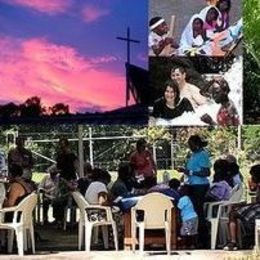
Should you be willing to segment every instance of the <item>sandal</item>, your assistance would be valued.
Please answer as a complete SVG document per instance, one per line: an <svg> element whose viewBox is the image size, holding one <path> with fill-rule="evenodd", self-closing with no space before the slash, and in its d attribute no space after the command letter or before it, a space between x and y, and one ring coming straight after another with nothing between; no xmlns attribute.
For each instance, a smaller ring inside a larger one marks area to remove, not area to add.
<svg viewBox="0 0 260 260"><path fill-rule="evenodd" d="M234 251L238 249L237 243L235 242L229 241L231 242L229 242L224 246L223 250L228 251Z"/></svg>

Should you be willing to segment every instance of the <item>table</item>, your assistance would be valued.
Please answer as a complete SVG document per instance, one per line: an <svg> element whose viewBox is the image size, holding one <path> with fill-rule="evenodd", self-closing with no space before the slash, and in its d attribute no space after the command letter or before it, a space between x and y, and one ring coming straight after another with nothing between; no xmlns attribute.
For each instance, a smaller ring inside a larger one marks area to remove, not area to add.
<svg viewBox="0 0 260 260"><path fill-rule="evenodd" d="M166 241L165 240L165 234L164 230L146 230L145 233L145 245L152 244L161 244L165 245ZM124 249L126 250L130 250L132 244L131 229L131 212L126 212L123 217L124 219ZM171 238L171 249L173 250L177 249L177 211L175 207L172 208L172 209ZM138 244L138 240L137 239L136 244Z"/></svg>

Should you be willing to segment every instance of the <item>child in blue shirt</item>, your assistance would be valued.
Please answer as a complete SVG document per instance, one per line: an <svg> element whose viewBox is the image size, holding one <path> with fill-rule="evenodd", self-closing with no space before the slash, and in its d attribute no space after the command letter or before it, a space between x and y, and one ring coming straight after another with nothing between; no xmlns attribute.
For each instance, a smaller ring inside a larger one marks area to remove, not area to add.
<svg viewBox="0 0 260 260"><path fill-rule="evenodd" d="M191 247L194 243L196 238L196 236L198 233L198 218L197 214L194 209L192 202L189 197L188 195L188 191L189 187L187 185L183 185L179 190L181 197L178 202L177 206L180 211L181 221L181 226L180 233L181 237L185 240L186 245L190 244Z"/></svg>

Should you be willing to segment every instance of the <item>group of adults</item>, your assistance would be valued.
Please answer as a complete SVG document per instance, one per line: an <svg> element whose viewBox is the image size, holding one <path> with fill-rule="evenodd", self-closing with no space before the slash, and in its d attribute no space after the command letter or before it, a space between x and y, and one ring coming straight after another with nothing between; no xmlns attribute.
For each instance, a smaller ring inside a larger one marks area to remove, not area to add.
<svg viewBox="0 0 260 260"><path fill-rule="evenodd" d="M195 241L193 246L206 248L208 240L208 230L202 205L207 201L217 201L228 200L231 195L232 188L237 185L242 185L243 180L235 157L230 155L215 161L213 168L213 182L210 184L211 168L211 160L209 152L206 148L207 142L197 135L191 135L188 140L188 145L190 150L183 167L177 167L180 177L172 179L165 183L157 183L157 174L156 163L144 139L139 139L136 144L136 150L130 154L128 162L119 163L117 179L111 183L111 176L107 170L92 167L88 162L84 167L84 177L79 178L77 174L78 170L78 158L70 148L68 140L64 138L60 139L56 158L57 164L49 168L49 173L36 188L28 176L28 169L31 169L33 164L31 152L23 146L23 139L18 138L16 147L9 152L8 160L11 164L9 176L10 181L3 207L8 207L16 205L26 196L38 188L43 194L44 222L48 222L48 208L51 203L53 207L53 216L59 228L64 220L64 211L69 199L71 191L79 190L85 198L89 204L107 205L120 207L113 217L118 217L118 224L122 226L118 230L122 232L123 222L122 214L133 206L138 196L153 192L160 192L171 198L180 212L180 228L177 232L184 239L192 237ZM260 217L260 164L252 167L250 172L254 186L258 195L255 203L239 205L236 211L232 212L230 220L230 240L226 247L231 250L237 248L236 239L236 231L237 219L240 219L247 229L248 233L252 233L255 219ZM126 205L122 202L124 198L132 198L130 205ZM96 217L96 213L89 218ZM123 237L123 233L119 237Z"/></svg>
<svg viewBox="0 0 260 260"><path fill-rule="evenodd" d="M180 43L177 43L176 40L168 36L169 29L163 17L153 17L149 23L150 30L149 41L149 47L156 56L163 55L163 51L167 46L171 46L176 49L175 54L180 55L189 55L191 56L198 55L219 56L224 55L225 47L239 38L242 32L242 18L234 25L230 26L230 19L229 15L231 7L231 0L220 0L216 1L206 1L207 5L198 13L192 16L182 33Z"/></svg>
<svg viewBox="0 0 260 260"><path fill-rule="evenodd" d="M151 118L160 118L170 120L182 116L186 112L195 113L200 105L210 104L210 99L202 94L204 93L196 86L187 82L186 80L187 74L185 68L180 66L177 66L171 69L170 79L166 81L163 90L164 93L162 97L155 101ZM232 126L236 126L240 123L238 112L233 101L229 97L230 88L228 82L222 77L216 77L208 82L207 86L215 103L221 104L216 116L216 120L212 119L212 117L206 113L200 117L201 121L209 125Z"/></svg>

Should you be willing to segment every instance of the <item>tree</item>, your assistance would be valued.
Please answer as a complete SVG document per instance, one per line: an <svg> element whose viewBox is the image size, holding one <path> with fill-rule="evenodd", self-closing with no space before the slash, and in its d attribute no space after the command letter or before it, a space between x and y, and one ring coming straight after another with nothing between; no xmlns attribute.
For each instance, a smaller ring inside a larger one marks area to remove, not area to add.
<svg viewBox="0 0 260 260"><path fill-rule="evenodd" d="M45 113L46 109L42 106L40 97L34 96L32 97L27 99L24 103L20 105L21 115L23 117L36 117L41 116Z"/></svg>
<svg viewBox="0 0 260 260"><path fill-rule="evenodd" d="M11 102L9 103L8 103L4 105L0 106L0 117L5 118L15 117L20 115L20 111L19 106L18 107L15 103Z"/></svg>
<svg viewBox="0 0 260 260"><path fill-rule="evenodd" d="M68 115L69 113L69 105L66 105L62 103L58 103L49 108L50 112L50 114L55 116L62 115Z"/></svg>

